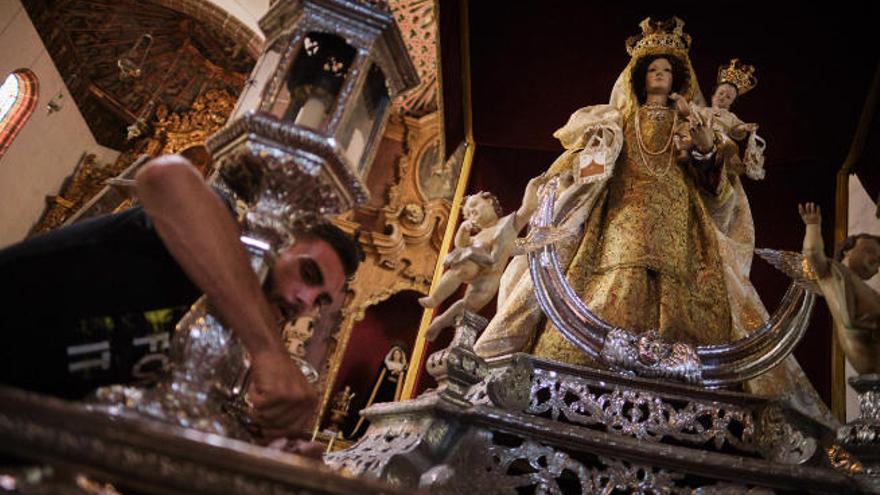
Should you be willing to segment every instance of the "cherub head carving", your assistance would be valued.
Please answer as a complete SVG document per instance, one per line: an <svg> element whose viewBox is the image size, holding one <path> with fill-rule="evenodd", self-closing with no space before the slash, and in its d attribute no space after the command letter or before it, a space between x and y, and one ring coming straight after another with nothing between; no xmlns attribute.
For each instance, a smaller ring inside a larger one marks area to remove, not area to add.
<svg viewBox="0 0 880 495"><path fill-rule="evenodd" d="M503 212L497 197L493 193L482 191L466 197L464 203L462 210L462 216L477 226L483 228L491 226L495 224Z"/></svg>

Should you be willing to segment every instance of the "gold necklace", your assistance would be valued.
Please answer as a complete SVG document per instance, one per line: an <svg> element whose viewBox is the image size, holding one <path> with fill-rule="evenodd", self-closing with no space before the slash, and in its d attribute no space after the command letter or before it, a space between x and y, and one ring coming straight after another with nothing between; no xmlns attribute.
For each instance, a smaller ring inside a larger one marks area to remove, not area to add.
<svg viewBox="0 0 880 495"><path fill-rule="evenodd" d="M665 168L661 171L650 164L644 155L658 156L667 151L671 144L677 122L677 113L673 112L673 121L669 136L664 145L659 151L654 152L647 149L643 142L638 109L635 113L635 120L636 132L639 155L643 166L648 174L656 178L660 178L666 176L672 168L673 162L673 157L674 153L669 152L669 157Z"/></svg>
<svg viewBox="0 0 880 495"><path fill-rule="evenodd" d="M668 149L672 142L676 124L677 124L677 112L673 112L673 123L668 137L663 147L657 151L652 151L647 149L643 142L641 125L640 124L639 111L635 111L635 120L637 140L640 151L652 156L657 156L665 153Z"/></svg>

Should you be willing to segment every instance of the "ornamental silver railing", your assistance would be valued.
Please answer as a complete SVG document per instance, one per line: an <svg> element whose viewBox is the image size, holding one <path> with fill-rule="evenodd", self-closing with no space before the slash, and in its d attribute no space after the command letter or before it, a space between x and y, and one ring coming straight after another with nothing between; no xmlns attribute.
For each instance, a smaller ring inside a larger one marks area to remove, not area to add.
<svg viewBox="0 0 880 495"><path fill-rule="evenodd" d="M550 243L528 253L530 273L539 305L550 320L566 339L592 359L603 363L613 369L641 376L676 379L710 388L729 386L754 378L773 368L789 355L805 333L815 300L815 294L793 281L776 310L763 325L748 336L726 344L697 346L661 340L657 331L639 332L613 326L595 315L575 292L565 277L554 245ZM538 207L530 222L532 231L545 232L554 229L553 216L559 179L552 179L542 189Z"/></svg>

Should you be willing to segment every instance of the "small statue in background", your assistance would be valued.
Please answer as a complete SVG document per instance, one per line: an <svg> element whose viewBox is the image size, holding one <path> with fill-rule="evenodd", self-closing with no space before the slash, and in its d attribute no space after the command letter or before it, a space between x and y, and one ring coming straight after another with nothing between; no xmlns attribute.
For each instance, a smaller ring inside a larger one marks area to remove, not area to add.
<svg viewBox="0 0 880 495"><path fill-rule="evenodd" d="M393 346L386 356L383 362L389 374L388 380L395 384L393 401L399 401L402 390L404 373L407 368L407 357L405 351L399 346Z"/></svg>
<svg viewBox="0 0 880 495"><path fill-rule="evenodd" d="M335 441L344 439L342 428L349 415L353 399L356 395L347 384L343 389L334 394L330 402L330 415L327 428L323 432L329 436L329 440L325 452L333 452ZM313 435L312 442L314 442L315 437ZM315 436L318 433L316 429Z"/></svg>
<svg viewBox="0 0 880 495"><path fill-rule="evenodd" d="M399 345L393 345L386 354L384 358L374 385L366 402L362 407L367 408L377 403L392 402L400 401L401 397L407 363L407 352ZM349 434L347 438L357 438L365 432L369 423L365 416L361 416Z"/></svg>
<svg viewBox="0 0 880 495"><path fill-rule="evenodd" d="M847 358L857 373L862 374L880 372L880 313L880 295L864 282L876 275L880 266L880 237L864 233L847 237L832 260L826 257L821 232L821 212L819 207L811 202L797 208L805 225L805 235L803 243L803 254L812 267L820 290L836 323L835 328L838 341Z"/></svg>
<svg viewBox="0 0 880 495"><path fill-rule="evenodd" d="M457 231L454 239L455 249L444 258L444 265L447 269L430 295L419 299L419 303L425 308L434 308L456 291L463 282L468 284L464 297L450 306L444 313L437 317L427 329L426 338L432 341L438 336L440 331L452 324L456 316L466 310L477 314L497 293L502 274L510 257L514 254L515 242L518 233L528 222L538 203L537 188L546 181L542 175L531 180L527 185L520 208L514 213L501 217L502 211L497 196L488 192L480 192L466 197L462 210L463 221Z"/></svg>
<svg viewBox="0 0 880 495"><path fill-rule="evenodd" d="M349 412L352 400L356 394L351 390L350 386L346 385L343 390L340 391L334 396L331 407L332 411L339 411L345 415Z"/></svg>

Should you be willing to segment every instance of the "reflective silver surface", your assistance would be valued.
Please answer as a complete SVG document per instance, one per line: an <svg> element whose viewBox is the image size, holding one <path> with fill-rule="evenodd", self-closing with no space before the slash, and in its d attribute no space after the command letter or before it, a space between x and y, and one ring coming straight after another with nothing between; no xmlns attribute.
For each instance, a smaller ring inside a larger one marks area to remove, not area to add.
<svg viewBox="0 0 880 495"><path fill-rule="evenodd" d="M566 365L521 354L492 361L486 379L470 388L466 403L432 392L410 401L374 405L362 412L372 423L364 437L350 449L325 456L325 462L337 469L382 479L404 487L420 487L434 494L591 493L772 493L778 489L786 493L873 493L872 489L829 468L816 454L818 439L826 431L782 405L761 397L731 392L710 391L705 388ZM506 381L511 387L527 387L529 399L525 409L495 404L487 391L492 380Z"/></svg>
<svg viewBox="0 0 880 495"><path fill-rule="evenodd" d="M250 435L239 420L224 409L227 403L237 396L241 391L238 387L248 365L246 353L239 340L229 331L209 312L206 298L202 297L183 318L178 325L171 348L171 367L169 375L154 387L146 388L116 385L98 389L87 407L92 410L103 411L113 415L124 415L136 413L152 418L205 432L246 440L250 439Z"/></svg>
<svg viewBox="0 0 880 495"><path fill-rule="evenodd" d="M859 417L838 429L837 434L837 440L848 453L853 455L863 468L864 477L880 491L880 374L864 374L849 378L849 383L859 395L860 413Z"/></svg>

